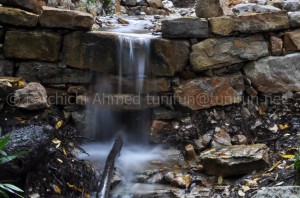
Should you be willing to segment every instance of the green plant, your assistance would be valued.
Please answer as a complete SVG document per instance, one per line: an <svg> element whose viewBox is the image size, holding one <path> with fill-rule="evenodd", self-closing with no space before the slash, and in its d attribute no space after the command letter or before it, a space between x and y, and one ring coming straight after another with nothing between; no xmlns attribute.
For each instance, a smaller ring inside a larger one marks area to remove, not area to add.
<svg viewBox="0 0 300 198"><path fill-rule="evenodd" d="M11 193L19 197L24 197L19 194L19 193L23 193L23 190L16 186L12 184L8 183L4 183L0 181L0 197L7 198L9 198L7 192ZM6 145L10 139L11 138L7 135L8 136L4 136L4 138L0 139L0 165L1 165L10 161L21 155L23 154L20 154L22 153L9 155L3 150Z"/></svg>

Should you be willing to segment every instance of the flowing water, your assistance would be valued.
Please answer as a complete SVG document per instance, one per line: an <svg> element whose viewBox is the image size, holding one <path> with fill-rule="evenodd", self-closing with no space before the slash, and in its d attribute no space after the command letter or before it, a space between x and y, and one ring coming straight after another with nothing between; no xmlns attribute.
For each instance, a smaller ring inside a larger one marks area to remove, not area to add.
<svg viewBox="0 0 300 198"><path fill-rule="evenodd" d="M150 119L151 113L149 109L139 110L123 110L121 106L113 104L106 104L103 106L96 105L92 102L88 105L86 118L87 124L87 136L98 141L83 147L90 156L82 157L91 161L95 166L101 170L103 169L105 160L111 148L114 138L120 133L125 134L125 142L121 153L116 162L117 169L120 170L124 178L123 185L119 185L118 189L122 194L131 193L125 189L125 184L133 181L133 176L134 172L142 168L148 162L154 160L162 160L161 148L150 146L148 137L150 128ZM103 75L99 75L94 86L94 94L110 96L129 94L140 96L143 92L144 80L148 78L149 65L150 47L151 37L126 35L120 35L117 40L118 44L118 72L117 79L108 77ZM129 197L126 195L120 196L117 197ZM137 187L136 184L131 186ZM150 185L146 188L149 190ZM130 83L130 88L127 87Z"/></svg>

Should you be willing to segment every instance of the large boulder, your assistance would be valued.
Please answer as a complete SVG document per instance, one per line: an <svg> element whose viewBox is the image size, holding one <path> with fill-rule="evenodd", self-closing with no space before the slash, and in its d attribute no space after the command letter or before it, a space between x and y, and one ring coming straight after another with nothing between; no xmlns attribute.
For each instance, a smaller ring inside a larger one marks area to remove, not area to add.
<svg viewBox="0 0 300 198"><path fill-rule="evenodd" d="M77 29L82 30L91 30L94 23L94 19L92 15L87 13L62 9L55 8L49 7L44 6L42 14L40 16L40 23L42 27L51 28L63 28L75 30Z"/></svg>
<svg viewBox="0 0 300 198"><path fill-rule="evenodd" d="M273 197L284 198L298 198L300 194L300 187L298 186L281 186L277 187L265 187L259 190L258 190L257 194L252 197L253 198L269 198Z"/></svg>
<svg viewBox="0 0 300 198"><path fill-rule="evenodd" d="M296 27L300 27L300 11L296 12L289 12L288 14L291 25L291 27L296 28Z"/></svg>
<svg viewBox="0 0 300 198"><path fill-rule="evenodd" d="M258 14L243 16L231 17L227 16L210 18L211 29L214 34L226 36L236 33L253 33L269 31L274 31L286 29L290 28L290 23L286 12L276 12L272 13L268 13Z"/></svg>
<svg viewBox="0 0 300 198"><path fill-rule="evenodd" d="M192 46L192 52L190 57L190 61L193 67L193 71L200 71L208 69L217 68L231 65L249 60L255 60L261 57L267 56L269 54L268 47L267 43L262 35L253 35L255 36L241 37L212 38L207 39Z"/></svg>
<svg viewBox="0 0 300 198"><path fill-rule="evenodd" d="M187 65L189 57L190 51L190 45L188 41L180 40L157 39L153 39L151 42L151 46L150 69L151 74L155 76L172 76L177 72L182 71Z"/></svg>
<svg viewBox="0 0 300 198"><path fill-rule="evenodd" d="M91 82L92 76L91 72L87 71L69 68L59 68L57 64L54 63L30 61L31 62L21 62L17 65L19 69L18 70L16 75L25 79L29 81L40 82L44 84L62 84L66 83L81 84L86 84Z"/></svg>
<svg viewBox="0 0 300 198"><path fill-rule="evenodd" d="M45 0L0 0L0 4L2 4L4 6L8 6L15 7L29 11L37 13L41 13L42 7L43 6L47 5L46 4Z"/></svg>
<svg viewBox="0 0 300 198"><path fill-rule="evenodd" d="M167 38L207 38L209 30L208 29L208 24L207 20L196 18L180 18L176 19L166 20L162 21L162 37Z"/></svg>
<svg viewBox="0 0 300 198"><path fill-rule="evenodd" d="M300 29L295 29L297 30L285 32L284 35L284 47L286 51L299 51L300 49Z"/></svg>
<svg viewBox="0 0 300 198"><path fill-rule="evenodd" d="M264 58L248 63L244 68L244 72L247 78L251 80L253 86L259 91L263 93L285 93L289 91L300 91L300 53L293 53L295 54L290 54L283 56L272 56Z"/></svg>
<svg viewBox="0 0 300 198"><path fill-rule="evenodd" d="M38 21L38 15L16 8L2 7L0 7L0 24L17 26L22 27L34 27L37 25Z"/></svg>
<svg viewBox="0 0 300 198"><path fill-rule="evenodd" d="M250 173L255 170L261 170L267 167L269 163L268 147L264 144L255 144L251 145L238 145L230 146L218 147L211 149L205 151L200 154L200 161L203 166L205 171L208 175L223 176L230 176L241 175L245 174Z"/></svg>
<svg viewBox="0 0 300 198"><path fill-rule="evenodd" d="M117 67L117 53L116 51L117 47L116 36L113 34L102 32L87 32L89 33L81 32L75 32L65 36L63 46L63 59L66 64L70 66L75 68L84 69L88 68L95 71L104 72L115 72Z"/></svg>
<svg viewBox="0 0 300 198"><path fill-rule="evenodd" d="M28 110L39 110L48 107L47 98L47 94L46 90L41 84L33 82L34 83L29 83L28 85L21 89L16 90L14 96L14 102L16 107Z"/></svg>
<svg viewBox="0 0 300 198"><path fill-rule="evenodd" d="M175 89L175 93L174 95L179 104L183 106L193 110L197 110L207 108L214 106L221 106L228 105L241 102L244 88L244 82L243 77L239 72L238 74L228 75L220 77L215 76L211 78L205 77L191 80L181 83L178 88Z"/></svg>
<svg viewBox="0 0 300 198"><path fill-rule="evenodd" d="M4 44L4 55L6 58L25 59L31 59L45 61L54 62L59 60L62 38L61 34L43 31L7 31Z"/></svg>
<svg viewBox="0 0 300 198"><path fill-rule="evenodd" d="M196 5L196 6L195 10L197 17L202 18L208 18L221 16L224 14L223 11L222 6L221 8L220 0L197 0Z"/></svg>

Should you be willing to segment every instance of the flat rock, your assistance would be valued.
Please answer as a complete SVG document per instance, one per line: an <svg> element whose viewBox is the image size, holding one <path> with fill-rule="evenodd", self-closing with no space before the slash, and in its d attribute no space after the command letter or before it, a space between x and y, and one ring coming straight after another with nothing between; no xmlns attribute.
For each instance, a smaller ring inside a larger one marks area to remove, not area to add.
<svg viewBox="0 0 300 198"><path fill-rule="evenodd" d="M182 40L155 39L154 38L151 42L151 53L150 60L151 60L150 67L150 71L152 75L157 76L174 76L175 73L183 70L187 65L190 53L190 45L188 41Z"/></svg>
<svg viewBox="0 0 300 198"><path fill-rule="evenodd" d="M104 72L115 72L117 67L117 59L116 57L117 53L116 51L117 47L116 36L112 34L100 32L87 32L89 33L81 32L75 32L65 36L63 46L63 60L67 65L75 68L84 69L88 68L95 71Z"/></svg>
<svg viewBox="0 0 300 198"><path fill-rule="evenodd" d="M44 0L0 0L0 4L2 4L4 6L14 7L29 11L40 14L42 9L42 6L46 5L46 1Z"/></svg>
<svg viewBox="0 0 300 198"><path fill-rule="evenodd" d="M150 6L150 7L155 8L163 8L163 5L162 0L146 0Z"/></svg>
<svg viewBox="0 0 300 198"><path fill-rule="evenodd" d="M223 106L227 105L241 102L244 88L244 84L243 77L240 73L236 73L238 74L227 75L220 77L215 76L211 78L207 77L199 78L187 81L180 84L178 88L175 89L175 97L178 102L183 106L193 110L197 110L207 108L214 106Z"/></svg>
<svg viewBox="0 0 300 198"><path fill-rule="evenodd" d="M291 51L291 52L295 51L299 51L300 49L300 29L295 29L297 30L285 32L284 35L284 47L286 51Z"/></svg>
<svg viewBox="0 0 300 198"><path fill-rule="evenodd" d="M253 198L269 198L273 197L284 198L298 198L300 194L300 187L298 186L282 186L278 187L265 187L259 190L258 190L257 194L252 197Z"/></svg>
<svg viewBox="0 0 300 198"><path fill-rule="evenodd" d="M286 29L290 27L288 16L286 12L275 12L273 13L268 13L258 14L243 16L231 17L227 16L219 17L214 17L210 19L211 30L214 34L226 36L230 35L234 33L253 33L270 31L274 31Z"/></svg>
<svg viewBox="0 0 300 198"><path fill-rule="evenodd" d="M38 15L16 8L2 7L0 7L0 24L17 26L22 27L34 27L37 25L38 21Z"/></svg>
<svg viewBox="0 0 300 198"><path fill-rule="evenodd" d="M208 29L208 21L203 19L195 18L180 18L176 19L166 20L162 21L162 37L167 38L207 38L209 30Z"/></svg>
<svg viewBox="0 0 300 198"><path fill-rule="evenodd" d="M58 61L61 47L62 37L59 33L55 33L43 31L7 31L6 34L4 48L4 55L6 58L27 59L31 59L51 62Z"/></svg>
<svg viewBox="0 0 300 198"><path fill-rule="evenodd" d="M269 54L267 42L264 39L262 35L255 35L242 38L240 37L214 38L210 38L192 46L192 52L190 57L190 61L193 67L193 71L201 71L209 69L218 68L231 65L249 60L255 60L261 57L267 56Z"/></svg>
<svg viewBox="0 0 300 198"><path fill-rule="evenodd" d="M241 175L245 174L250 173L255 170L261 170L267 167L269 163L268 148L265 144L255 144L251 145L239 145L220 147L215 148L207 150L201 153L200 156L201 163L204 167L205 171L208 175L223 176L230 176Z"/></svg>
<svg viewBox="0 0 300 198"><path fill-rule="evenodd" d="M58 67L57 64L54 63L31 61L29 62L20 62L18 65L19 68L16 75L19 77L23 77L25 79L29 81L40 82L44 84L62 84L67 83L82 84L86 84L91 82L92 76L91 72L75 69L69 68L63 69Z"/></svg>
<svg viewBox="0 0 300 198"><path fill-rule="evenodd" d="M290 54L283 56L272 56L264 58L248 63L244 68L244 72L247 78L251 80L253 86L259 91L263 93L285 93L289 91L300 91L300 53L293 53L295 54Z"/></svg>
<svg viewBox="0 0 300 198"><path fill-rule="evenodd" d="M31 110L37 110L42 109L48 107L47 98L47 94L46 90L42 85L38 83L32 82L33 83L29 83L28 85L21 89L16 90L14 96L14 100L15 106L22 109Z"/></svg>
<svg viewBox="0 0 300 198"><path fill-rule="evenodd" d="M195 9L196 15L197 17L202 18L208 18L221 16L225 13L223 13L223 9L221 7L220 0L197 0Z"/></svg>
<svg viewBox="0 0 300 198"><path fill-rule="evenodd" d="M238 16L241 15L251 14L256 13L266 13L275 12L279 12L282 10L278 8L270 5L260 5L253 3L242 3L235 5L232 9L233 13Z"/></svg>
<svg viewBox="0 0 300 198"><path fill-rule="evenodd" d="M42 27L51 28L63 28L75 30L91 30L94 22L94 19L92 15L87 13L62 9L55 8L49 7L44 6L42 14L40 16L40 23Z"/></svg>
<svg viewBox="0 0 300 198"><path fill-rule="evenodd" d="M283 40L280 38L273 36L271 36L270 39L270 45L271 55L276 56L280 56L282 54L283 50Z"/></svg>
<svg viewBox="0 0 300 198"><path fill-rule="evenodd" d="M288 15L291 25L291 27L296 28L296 27L300 27L300 11L296 12L289 12Z"/></svg>

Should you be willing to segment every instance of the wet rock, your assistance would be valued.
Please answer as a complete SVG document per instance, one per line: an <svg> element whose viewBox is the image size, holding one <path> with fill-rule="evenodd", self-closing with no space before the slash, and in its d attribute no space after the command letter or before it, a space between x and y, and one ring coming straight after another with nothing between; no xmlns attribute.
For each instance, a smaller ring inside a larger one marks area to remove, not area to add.
<svg viewBox="0 0 300 198"><path fill-rule="evenodd" d="M192 52L190 57L190 61L193 67L193 70L197 72L209 69L218 68L231 65L249 60L255 60L261 57L267 56L269 54L268 47L267 43L261 35L255 35L242 38L240 37L214 38L210 38L203 41L197 44L192 46Z"/></svg>
<svg viewBox="0 0 300 198"><path fill-rule="evenodd" d="M248 143L247 138L246 136L242 135L235 135L234 137L233 135L232 142L234 145L246 145Z"/></svg>
<svg viewBox="0 0 300 198"><path fill-rule="evenodd" d="M174 8L174 5L172 1L167 0L163 0L162 2L163 4L163 8L168 10L172 10L170 9Z"/></svg>
<svg viewBox="0 0 300 198"><path fill-rule="evenodd" d="M173 172L169 172L165 174L165 177L164 177L167 182L171 183L174 178L175 178L175 174Z"/></svg>
<svg viewBox="0 0 300 198"><path fill-rule="evenodd" d="M34 27L37 25L38 19L38 15L25 11L15 8L4 7L0 7L0 24L10 25L22 27Z"/></svg>
<svg viewBox="0 0 300 198"><path fill-rule="evenodd" d="M91 82L92 76L91 72L75 69L68 68L64 69L58 68L57 64L45 62L41 62L31 61L29 62L20 62L18 65L19 69L17 72L16 76L21 77L29 81L41 82L45 84L65 84L63 83L86 84Z"/></svg>
<svg viewBox="0 0 300 198"><path fill-rule="evenodd" d="M196 186L192 188L190 194L191 197L188 198L190 198L199 196L200 197L204 197L206 198L211 197L211 191L213 191L209 188L207 188L200 186Z"/></svg>
<svg viewBox="0 0 300 198"><path fill-rule="evenodd" d="M146 0L150 6L150 7L155 8L163 8L163 5L161 0Z"/></svg>
<svg viewBox="0 0 300 198"><path fill-rule="evenodd" d="M221 129L221 130L215 133L215 135L214 133L212 138L211 147L215 148L214 147L226 146L230 146L232 145L231 142L231 138L229 134L223 129Z"/></svg>
<svg viewBox="0 0 300 198"><path fill-rule="evenodd" d="M150 136L151 142L155 143L159 143L162 142L162 137L165 131L169 129L171 129L169 122L161 120L153 120L151 123L150 131L151 130Z"/></svg>
<svg viewBox="0 0 300 198"><path fill-rule="evenodd" d="M172 76L177 72L181 71L184 69L188 62L190 51L190 45L188 41L175 40L159 39L153 39L151 43L151 54L150 59L152 60L150 66L151 70L151 74L155 76Z"/></svg>
<svg viewBox="0 0 300 198"><path fill-rule="evenodd" d="M207 38L208 36L208 24L207 20L196 18L177 18L179 19L166 20L162 21L162 36L165 38Z"/></svg>
<svg viewBox="0 0 300 198"><path fill-rule="evenodd" d="M271 36L270 39L271 55L276 56L280 56L282 54L283 48L283 43L282 39L274 36Z"/></svg>
<svg viewBox="0 0 300 198"><path fill-rule="evenodd" d="M296 28L296 27L300 27L300 11L296 12L289 12L288 14L291 25L291 27Z"/></svg>
<svg viewBox="0 0 300 198"><path fill-rule="evenodd" d="M94 23L94 19L92 15L87 13L62 9L55 8L49 7L44 6L42 14L40 16L39 20L42 27L51 28L63 28L75 30L91 30Z"/></svg>
<svg viewBox="0 0 300 198"><path fill-rule="evenodd" d="M300 187L298 186L282 186L278 187L265 187L259 190L258 190L257 194L252 197L253 198L268 198L272 197L289 198L298 198L300 193Z"/></svg>
<svg viewBox="0 0 300 198"><path fill-rule="evenodd" d="M195 159L196 157L196 153L194 148L192 144L187 144L189 145L186 145L184 150L185 154L185 158L189 161L191 161Z"/></svg>
<svg viewBox="0 0 300 198"><path fill-rule="evenodd" d="M250 173L255 170L259 170L263 169L267 167L269 162L268 155L268 147L263 144L255 144L253 145L237 145L233 146L219 147L205 151L200 155L200 160L204 167L205 171L208 175L223 176L228 176L241 175L245 174Z"/></svg>
<svg viewBox="0 0 300 198"><path fill-rule="evenodd" d="M65 63L69 66L77 68L82 69L90 68L92 70L102 72L112 72L116 71L116 52L117 46L116 38L113 34L96 32L90 32L86 33L82 32L75 32L64 37L63 52L63 59ZM101 45L98 44L101 43Z"/></svg>
<svg viewBox="0 0 300 198"><path fill-rule="evenodd" d="M30 11L34 12L39 14L41 12L42 8L42 6L46 5L46 4L45 0L0 0L0 4L2 4L4 6L14 7L19 8Z"/></svg>
<svg viewBox="0 0 300 198"><path fill-rule="evenodd" d="M234 33L252 33L270 31L274 31L286 29L290 27L288 16L286 12L276 12L274 13L267 13L250 15L246 16L230 17L226 16L222 17L215 17L210 19L211 30L214 34L226 36L230 35Z"/></svg>
<svg viewBox="0 0 300 198"><path fill-rule="evenodd" d="M191 184L192 183L192 179L190 175L182 175L184 176L179 176L174 178L171 183L173 186L185 189L186 188L188 188Z"/></svg>
<svg viewBox="0 0 300 198"><path fill-rule="evenodd" d="M137 0L137 6L149 6L148 2L145 0Z"/></svg>
<svg viewBox="0 0 300 198"><path fill-rule="evenodd" d="M0 75L1 77L8 76L12 76L13 74L14 68L14 64L13 62L8 60L4 60L0 59Z"/></svg>
<svg viewBox="0 0 300 198"><path fill-rule="evenodd" d="M135 6L137 4L137 0L123 0L121 1L124 5L131 6Z"/></svg>
<svg viewBox="0 0 300 198"><path fill-rule="evenodd" d="M252 3L242 3L237 5L232 8L233 13L238 16L241 15L251 14L256 13L264 13L279 12L282 10L278 8L270 5L260 5Z"/></svg>
<svg viewBox="0 0 300 198"><path fill-rule="evenodd" d="M46 90L41 84L37 83L29 83L28 85L21 89L15 91L14 97L14 102L16 107L28 110L37 110L42 109L48 107L47 98L47 94Z"/></svg>
<svg viewBox="0 0 300 198"><path fill-rule="evenodd" d="M295 29L297 30L285 32L284 37L284 46L285 50L289 52L290 50L291 52L300 50L300 29Z"/></svg>
<svg viewBox="0 0 300 198"><path fill-rule="evenodd" d="M197 0L195 9L196 15L197 17L202 18L208 18L222 16L223 14L223 10L221 7L220 0Z"/></svg>
<svg viewBox="0 0 300 198"><path fill-rule="evenodd" d="M43 31L7 31L6 34L4 48L4 55L6 58L27 59L31 59L45 61L53 62L59 60L59 55L61 46L62 38L59 33L54 33Z"/></svg>
<svg viewBox="0 0 300 198"><path fill-rule="evenodd" d="M212 140L213 131L209 131L211 132L208 132L202 136L198 139L194 141L194 146L197 152L198 153L199 153L204 150L208 147Z"/></svg>
<svg viewBox="0 0 300 198"><path fill-rule="evenodd" d="M290 91L300 91L300 73L299 67L300 57L300 53L295 53L284 56L274 56L263 58L258 60L247 64L244 68L245 75L251 80L253 86L259 91L263 93L284 93Z"/></svg>
<svg viewBox="0 0 300 198"><path fill-rule="evenodd" d="M175 95L174 93L175 98L181 105L189 108L195 110L212 107L213 106L223 106L227 105L241 102L242 98L241 97L243 93L244 88L244 84L243 77L240 73L236 73L238 74L227 75L220 77L214 77L210 78L208 77L199 78L187 81L182 83L179 87L175 89Z"/></svg>
<svg viewBox="0 0 300 198"><path fill-rule="evenodd" d="M147 182L145 183L152 183L150 184L161 183L163 181L164 177L164 175L160 172L158 173L157 173L153 175L145 181Z"/></svg>

